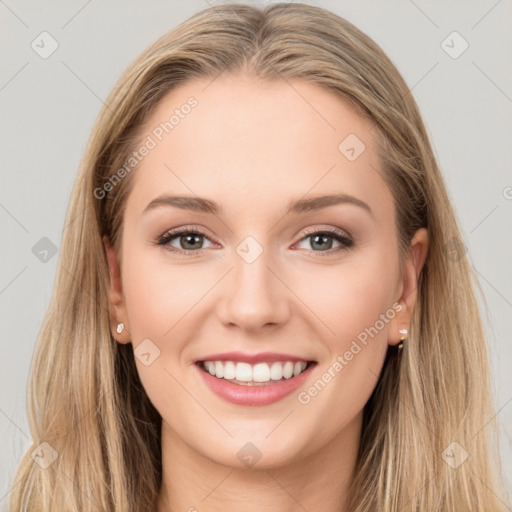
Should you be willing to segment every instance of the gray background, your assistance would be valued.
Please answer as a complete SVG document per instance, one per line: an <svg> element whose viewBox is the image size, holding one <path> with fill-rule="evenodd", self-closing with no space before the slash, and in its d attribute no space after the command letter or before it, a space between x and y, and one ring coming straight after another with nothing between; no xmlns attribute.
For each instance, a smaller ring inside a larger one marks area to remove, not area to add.
<svg viewBox="0 0 512 512"><path fill-rule="evenodd" d="M2 261L0 268L1 348L0 373L0 509L6 510L15 466L31 441L25 410L26 383L34 345L51 292L58 258L49 253L44 263L31 250L45 236L59 249L64 223L64 216L80 159L102 103L123 70L148 44L195 12L216 3L200 0L186 2L86 1L35 2L0 0L0 46L2 50L0 84L2 185L0 191L0 209ZM486 298L480 301L489 340L496 407L501 425L501 448L504 472L512 490L512 329L512 281L511 277L512 231L512 67L512 4L510 0L448 1L405 0L390 2L349 0L305 2L327 8L351 21L380 45L402 73L420 107L463 231L463 237ZM455 60L446 53L440 43L455 30L469 43L469 48ZM58 49L45 60L31 48L31 42L45 30L58 42Z"/></svg>

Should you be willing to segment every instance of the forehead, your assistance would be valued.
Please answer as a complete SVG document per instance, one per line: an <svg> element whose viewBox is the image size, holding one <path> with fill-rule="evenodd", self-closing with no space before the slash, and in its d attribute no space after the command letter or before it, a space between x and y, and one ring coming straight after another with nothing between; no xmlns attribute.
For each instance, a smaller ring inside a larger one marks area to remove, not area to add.
<svg viewBox="0 0 512 512"><path fill-rule="evenodd" d="M169 92L158 104L146 123L142 142L151 147L135 169L134 186L128 202L140 212L155 197L164 193L195 195L209 197L231 209L231 214L239 213L247 207L262 209L286 205L291 198L328 193L348 193L372 204L377 216L391 207L391 196L382 178L370 123L336 94L306 80L298 79L267 82L241 74L221 74L215 79L194 79Z"/></svg>

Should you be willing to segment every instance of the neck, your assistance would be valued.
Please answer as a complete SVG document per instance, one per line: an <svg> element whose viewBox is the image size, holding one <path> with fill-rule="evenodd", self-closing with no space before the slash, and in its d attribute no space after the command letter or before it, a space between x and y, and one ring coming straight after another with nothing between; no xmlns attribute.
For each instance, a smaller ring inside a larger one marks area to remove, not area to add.
<svg viewBox="0 0 512 512"><path fill-rule="evenodd" d="M319 450L302 458L298 455L294 460L280 466L240 469L223 465L203 456L181 440L166 422L162 420L162 450L163 478L157 512L175 512L179 511L196 512L231 512L243 510L254 512L294 512L298 510L321 510L325 512L345 512L347 495L352 481L360 440L362 413L331 439Z"/></svg>

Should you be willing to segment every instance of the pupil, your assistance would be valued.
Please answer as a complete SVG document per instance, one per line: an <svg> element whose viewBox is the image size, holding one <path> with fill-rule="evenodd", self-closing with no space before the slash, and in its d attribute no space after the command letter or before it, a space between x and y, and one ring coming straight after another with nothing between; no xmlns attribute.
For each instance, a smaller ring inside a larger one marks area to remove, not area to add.
<svg viewBox="0 0 512 512"><path fill-rule="evenodd" d="M313 244L316 244L318 239L322 239L325 241L326 238L328 247L327 248L324 243L322 246L321 242L319 248L322 250L327 250L331 248L329 245L332 245L332 239L329 237L325 235L314 235L313 242ZM331 244L328 243L330 240Z"/></svg>
<svg viewBox="0 0 512 512"><path fill-rule="evenodd" d="M201 236L199 235L194 234L190 234L188 235L182 236L182 241L185 240L185 246L189 243L193 246L190 248L194 249L196 247L193 247L194 241L195 238L197 240Z"/></svg>

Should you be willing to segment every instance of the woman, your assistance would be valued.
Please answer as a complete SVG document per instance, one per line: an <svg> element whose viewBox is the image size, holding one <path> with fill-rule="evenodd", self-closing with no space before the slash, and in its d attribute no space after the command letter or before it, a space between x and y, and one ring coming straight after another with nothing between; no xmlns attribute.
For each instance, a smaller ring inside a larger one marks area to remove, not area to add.
<svg viewBox="0 0 512 512"><path fill-rule="evenodd" d="M129 67L109 97L93 131L70 202L54 294L39 340L29 388L30 420L34 445L21 462L11 503L11 510L122 511L218 510L437 511L504 510L496 454L492 442L492 411L486 347L467 259L460 247L460 232L417 105L400 74L378 46L350 23L320 8L298 4L274 4L262 10L231 3L202 11L159 39Z"/></svg>

